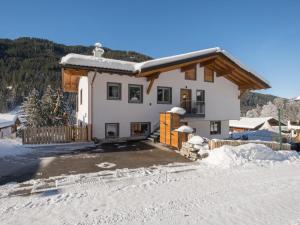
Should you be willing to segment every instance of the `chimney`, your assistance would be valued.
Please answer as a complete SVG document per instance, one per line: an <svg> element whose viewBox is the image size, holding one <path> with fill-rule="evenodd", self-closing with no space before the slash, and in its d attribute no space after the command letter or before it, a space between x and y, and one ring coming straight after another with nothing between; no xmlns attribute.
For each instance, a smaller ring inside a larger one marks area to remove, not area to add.
<svg viewBox="0 0 300 225"><path fill-rule="evenodd" d="M93 55L97 58L100 58L98 59L102 58L102 56L104 52L105 51L101 48L102 46L102 44L98 42L99 43L95 43L94 47L95 45L95 47L93 51Z"/></svg>

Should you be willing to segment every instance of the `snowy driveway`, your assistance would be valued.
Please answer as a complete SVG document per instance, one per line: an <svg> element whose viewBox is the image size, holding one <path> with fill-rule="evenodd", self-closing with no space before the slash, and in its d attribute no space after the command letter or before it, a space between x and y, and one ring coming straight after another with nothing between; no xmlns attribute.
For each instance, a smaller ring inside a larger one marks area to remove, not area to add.
<svg viewBox="0 0 300 225"><path fill-rule="evenodd" d="M163 165L176 162L191 162L178 154L172 151L161 150L154 147L143 142L127 142L129 143L115 144L109 144L101 146L101 147L70 152L70 151L65 152L53 151L50 150L44 151L35 150L34 153L12 157L0 158L0 185L10 182L23 182L32 179L37 179L46 178L63 175L71 175L83 173L88 173L114 169L148 167L155 165Z"/></svg>
<svg viewBox="0 0 300 225"><path fill-rule="evenodd" d="M56 189L28 196L0 197L0 219L5 225L48 224L84 225L101 224L129 224L133 225L148 224L182 224L229 225L233 224L250 225L290 225L300 225L300 195L299 191L300 185L300 161L296 162L286 162L264 165L252 165L245 167L237 167L228 169L208 168L200 164L194 163L162 166L129 170L102 171L99 173L61 177L63 183ZM0 187L0 194L15 189L19 186L13 184ZM43 181L37 181L42 185Z"/></svg>

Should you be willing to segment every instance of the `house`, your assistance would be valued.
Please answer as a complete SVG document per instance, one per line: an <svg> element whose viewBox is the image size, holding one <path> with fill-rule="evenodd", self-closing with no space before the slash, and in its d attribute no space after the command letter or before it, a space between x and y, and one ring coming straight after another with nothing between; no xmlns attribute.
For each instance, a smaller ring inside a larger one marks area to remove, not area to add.
<svg viewBox="0 0 300 225"><path fill-rule="evenodd" d="M20 121L17 115L6 113L8 114L0 114L0 138L6 137L10 137L17 131L17 127L20 125Z"/></svg>
<svg viewBox="0 0 300 225"><path fill-rule="evenodd" d="M240 96L248 90L254 90L270 88L269 83L260 76L249 69L225 51L219 48L213 48L167 57L155 59L139 63L103 58L103 50L100 44L96 44L92 55L68 54L61 59L62 75L62 85L65 92L78 92L78 106L77 119L79 125L87 125L90 129L89 135L105 141L124 139L136 139L145 137L159 128L159 113L169 111L172 107L179 106L185 108L186 114L181 118L181 122L194 128L196 134L210 138L225 138L229 136L229 120L240 119Z"/></svg>
<svg viewBox="0 0 300 225"><path fill-rule="evenodd" d="M258 117L254 118L242 117L238 120L230 120L229 123L230 131L233 132L240 132L253 131L263 129L273 131L274 131L277 129L275 128L279 126L279 121L276 119L272 117ZM283 123L281 123L282 126L287 126Z"/></svg>

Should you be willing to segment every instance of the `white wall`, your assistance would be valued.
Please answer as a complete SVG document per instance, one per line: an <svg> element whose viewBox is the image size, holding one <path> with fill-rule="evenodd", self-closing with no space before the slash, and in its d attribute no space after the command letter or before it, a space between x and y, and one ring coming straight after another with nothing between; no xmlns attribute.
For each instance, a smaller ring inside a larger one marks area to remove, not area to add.
<svg viewBox="0 0 300 225"><path fill-rule="evenodd" d="M234 84L226 79L221 77L215 77L214 83L204 82L203 68L197 67L197 81L185 80L184 73L181 73L179 69L163 73L155 81L149 95L146 94L148 83L146 78L139 78L123 75L124 76L102 73L98 73L94 81L93 96L93 101L92 105L93 109L93 136L100 138L105 138L105 123L120 123L120 137L130 137L130 122L151 122L152 128L159 122L159 112L163 112L169 110L174 106L179 106L180 102L180 89L185 88L192 89L192 100L196 100L196 90L205 90L205 106L206 110L205 114L205 118L197 118L197 121L207 121L202 123L204 136L208 134L206 129L209 129L209 120L222 120L225 125L221 127L227 137L229 129L226 121L230 119L239 119L240 113L240 102L238 98L239 92L238 87ZM128 84L143 84L143 104L138 104L128 103ZM166 104L157 104L157 86L161 86L172 87L172 105ZM115 82L122 83L122 100L107 100L107 82ZM88 105L83 104L83 106L79 107L78 118L81 120L88 110ZM79 92L81 87L87 89L88 84L87 79L82 78L79 83ZM88 78L91 81L94 72L90 72ZM196 130L201 130L200 128Z"/></svg>
<svg viewBox="0 0 300 225"><path fill-rule="evenodd" d="M89 117L88 113L89 103L89 97L88 99L89 93L89 82L88 77L81 77L79 81L78 90L78 100L77 104L78 108L77 117L78 123L81 122L82 122L83 125L87 125L89 121L88 122ZM82 104L80 104L80 91L82 88Z"/></svg>
<svg viewBox="0 0 300 225"><path fill-rule="evenodd" d="M201 136L213 139L213 138L217 139L221 139L228 138L229 136L229 121L227 120L221 120L221 129L221 134L210 135L210 121L206 120L201 120L194 118L185 118L184 121L187 121L189 125L190 126L196 129L196 134ZM220 121L220 120L216 120L219 121Z"/></svg>

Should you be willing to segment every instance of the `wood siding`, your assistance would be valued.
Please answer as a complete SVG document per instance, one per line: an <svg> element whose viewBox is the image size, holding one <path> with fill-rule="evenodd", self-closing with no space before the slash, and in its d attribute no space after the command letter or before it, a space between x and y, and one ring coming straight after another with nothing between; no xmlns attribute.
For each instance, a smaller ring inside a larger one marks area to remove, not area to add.
<svg viewBox="0 0 300 225"><path fill-rule="evenodd" d="M174 130L181 126L180 125L180 116L177 114L165 112L164 113L160 113L160 142L171 146L177 148L181 148L182 144L182 142L187 140L187 135L183 133Z"/></svg>

